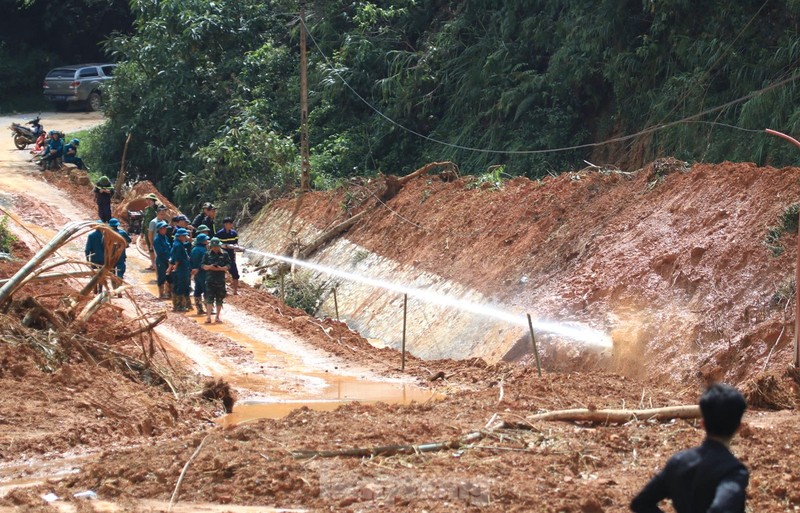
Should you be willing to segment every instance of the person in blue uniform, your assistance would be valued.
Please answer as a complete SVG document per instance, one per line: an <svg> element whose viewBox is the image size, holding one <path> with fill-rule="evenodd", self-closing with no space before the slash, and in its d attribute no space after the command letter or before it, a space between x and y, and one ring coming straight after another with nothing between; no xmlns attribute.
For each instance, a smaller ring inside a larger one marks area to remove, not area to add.
<svg viewBox="0 0 800 513"><path fill-rule="evenodd" d="M81 158L77 156L78 148L80 143L79 139L72 139L69 143L64 146L64 153L63 162L68 163L75 164L79 170L83 170L84 166L83 162Z"/></svg>
<svg viewBox="0 0 800 513"><path fill-rule="evenodd" d="M103 267L105 260L104 238L102 230L102 221L98 220L96 229L89 234L85 246L85 254L86 260L92 264L98 270ZM95 290L96 294L100 292L102 287L98 285Z"/></svg>
<svg viewBox="0 0 800 513"><path fill-rule="evenodd" d="M168 271L173 277L172 295L173 305L173 311L178 312L184 312L189 310L191 306L190 298L189 296L191 287L190 278L190 260L185 245L189 238L189 233L187 229L179 228L175 232L175 238L170 255L170 267Z"/></svg>
<svg viewBox="0 0 800 513"><path fill-rule="evenodd" d="M240 276L236 262L235 252L239 249L238 245L239 241L237 232L233 227L233 220L230 216L223 219L223 228L216 233L216 238L220 239L223 248L228 254L230 262L229 272L232 279L232 289L231 293L238 296L238 285Z"/></svg>
<svg viewBox="0 0 800 513"><path fill-rule="evenodd" d="M49 140L43 152L42 158L39 163L44 169L50 169L53 163L62 157L64 146L61 137L61 133L55 130L51 130L49 133Z"/></svg>
<svg viewBox="0 0 800 513"><path fill-rule="evenodd" d="M205 311L203 306L204 302L206 273L202 266L203 258L207 250L206 246L208 242L209 238L206 234L200 233L194 238L194 245L190 256L191 274L194 281L194 302L198 315L204 315Z"/></svg>
<svg viewBox="0 0 800 513"><path fill-rule="evenodd" d="M166 273L169 267L169 263L171 248L166 232L169 225L164 221L159 221L156 226L156 233L153 239L153 249L155 253L155 262L157 274L157 281L159 289L159 299L170 299L171 277Z"/></svg>
<svg viewBox="0 0 800 513"><path fill-rule="evenodd" d="M93 264L98 269L104 265L104 240L102 230L102 221L97 220L98 225L95 230L88 235L85 247L85 252L86 260Z"/></svg>
<svg viewBox="0 0 800 513"><path fill-rule="evenodd" d="M107 176L102 176L95 185L94 190L95 197L98 209L98 214L101 220L106 223L112 218L111 205L111 200L114 194L114 188Z"/></svg>
<svg viewBox="0 0 800 513"><path fill-rule="evenodd" d="M115 218L111 218L108 223L111 228L122 236L126 243L126 246L122 250L121 255L117 262L115 269L117 277L123 280L126 269L126 250L129 246L131 242L131 238L125 230L119 228L120 224L119 220Z"/></svg>
<svg viewBox="0 0 800 513"><path fill-rule="evenodd" d="M677 513L703 512L712 513L744 513L746 493L749 477L747 468L730 452L729 445L740 426L742 417L746 407L746 401L738 390L726 384L718 383L709 387L702 396L699 403L707 438L700 446L680 452L670 458L663 470L654 477L631 502L630 509L637 513L664 513L657 504L668 497Z"/></svg>

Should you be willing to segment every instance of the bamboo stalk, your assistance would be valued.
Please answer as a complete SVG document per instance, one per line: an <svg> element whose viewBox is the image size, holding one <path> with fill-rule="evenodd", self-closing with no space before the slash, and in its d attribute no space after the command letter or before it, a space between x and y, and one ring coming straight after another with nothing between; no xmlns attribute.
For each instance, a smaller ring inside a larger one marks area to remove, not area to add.
<svg viewBox="0 0 800 513"><path fill-rule="evenodd" d="M81 222L71 222L64 226L54 237L54 238L43 247L0 288L0 305L5 304L11 296L17 289L21 281L30 274L47 258L55 252L73 235L82 229L94 223L92 222L83 221Z"/></svg>
<svg viewBox="0 0 800 513"><path fill-rule="evenodd" d="M73 271L71 272L44 274L33 276L27 279L26 282L44 282L89 276L95 274L93 271ZM0 286L4 285L11 280L9 279L2 279L0 282Z"/></svg>

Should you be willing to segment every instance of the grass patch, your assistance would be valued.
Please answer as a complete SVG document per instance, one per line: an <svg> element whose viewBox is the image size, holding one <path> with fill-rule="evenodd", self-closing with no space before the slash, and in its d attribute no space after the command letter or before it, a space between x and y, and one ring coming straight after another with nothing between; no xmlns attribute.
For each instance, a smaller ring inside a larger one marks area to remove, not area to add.
<svg viewBox="0 0 800 513"><path fill-rule="evenodd" d="M10 231L8 227L8 216L2 216L0 219L0 252L6 253L10 254L13 246L17 239Z"/></svg>
<svg viewBox="0 0 800 513"><path fill-rule="evenodd" d="M779 217L777 225L768 227L767 232L763 243L766 248L771 251L773 256L778 257L783 253L785 249L781 241L783 234L788 233L796 234L798 231L798 216L800 213L800 203L794 203L785 208Z"/></svg>

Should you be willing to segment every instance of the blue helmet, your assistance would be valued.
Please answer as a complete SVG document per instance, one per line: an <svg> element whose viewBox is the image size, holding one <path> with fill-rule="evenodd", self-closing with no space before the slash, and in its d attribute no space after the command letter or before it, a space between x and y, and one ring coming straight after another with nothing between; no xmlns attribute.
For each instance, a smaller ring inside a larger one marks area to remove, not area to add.
<svg viewBox="0 0 800 513"><path fill-rule="evenodd" d="M196 243L203 244L207 242L209 240L209 236L204 233L200 233L202 234L198 234L195 238Z"/></svg>
<svg viewBox="0 0 800 513"><path fill-rule="evenodd" d="M120 225L120 221L116 218L111 218L108 223L110 227L117 227Z"/></svg>
<svg viewBox="0 0 800 513"><path fill-rule="evenodd" d="M156 225L156 230L160 230L161 228L165 228L169 226L169 223L168 223L164 221L159 221Z"/></svg>
<svg viewBox="0 0 800 513"><path fill-rule="evenodd" d="M76 146L79 146L80 142L79 139L75 138L71 140L70 143Z"/></svg>
<svg viewBox="0 0 800 513"><path fill-rule="evenodd" d="M189 234L188 230L187 230L183 228L180 228L175 231L175 235L176 237L183 236L188 236Z"/></svg>

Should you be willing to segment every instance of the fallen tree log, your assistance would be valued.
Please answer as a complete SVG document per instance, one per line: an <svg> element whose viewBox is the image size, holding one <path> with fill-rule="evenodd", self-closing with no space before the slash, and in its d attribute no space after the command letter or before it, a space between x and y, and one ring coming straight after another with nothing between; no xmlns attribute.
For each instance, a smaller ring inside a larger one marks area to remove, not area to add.
<svg viewBox="0 0 800 513"><path fill-rule="evenodd" d="M615 409L598 410L594 409L573 409L548 412L525 417L528 422L543 421L558 421L587 422L611 424L616 424L628 422L632 420L667 420L675 418L687 419L700 418L701 414L699 406L695 405L681 406L633 410Z"/></svg>
<svg viewBox="0 0 800 513"><path fill-rule="evenodd" d="M317 237L310 243L300 248L292 247L292 253L285 252L286 256L301 260L305 260L317 251L322 246L350 228L356 223L365 217L368 211L363 211L332 227ZM290 270L292 264L284 263L277 267L278 274L284 274Z"/></svg>
<svg viewBox="0 0 800 513"><path fill-rule="evenodd" d="M404 176L397 179L397 182L402 186L415 178L426 174L436 167L440 167L455 168L456 166L453 162L449 161L443 161L441 162L435 162L429 163L422 167L409 174Z"/></svg>
<svg viewBox="0 0 800 513"><path fill-rule="evenodd" d="M292 451L292 457L296 459L342 457L362 457L389 456L399 454L412 454L454 449L479 441L500 429L530 430L534 427L528 423L538 421L563 421L604 423L602 424L623 423L633 420L668 420L676 418L691 419L701 417L699 406L695 405L681 406L635 410L613 409L602 410L592 409L575 409L554 411L526 417L526 424L513 422L501 421L486 429L469 433L452 440L415 445L393 445L332 450L300 450ZM487 426L494 421L496 414L489 422Z"/></svg>

